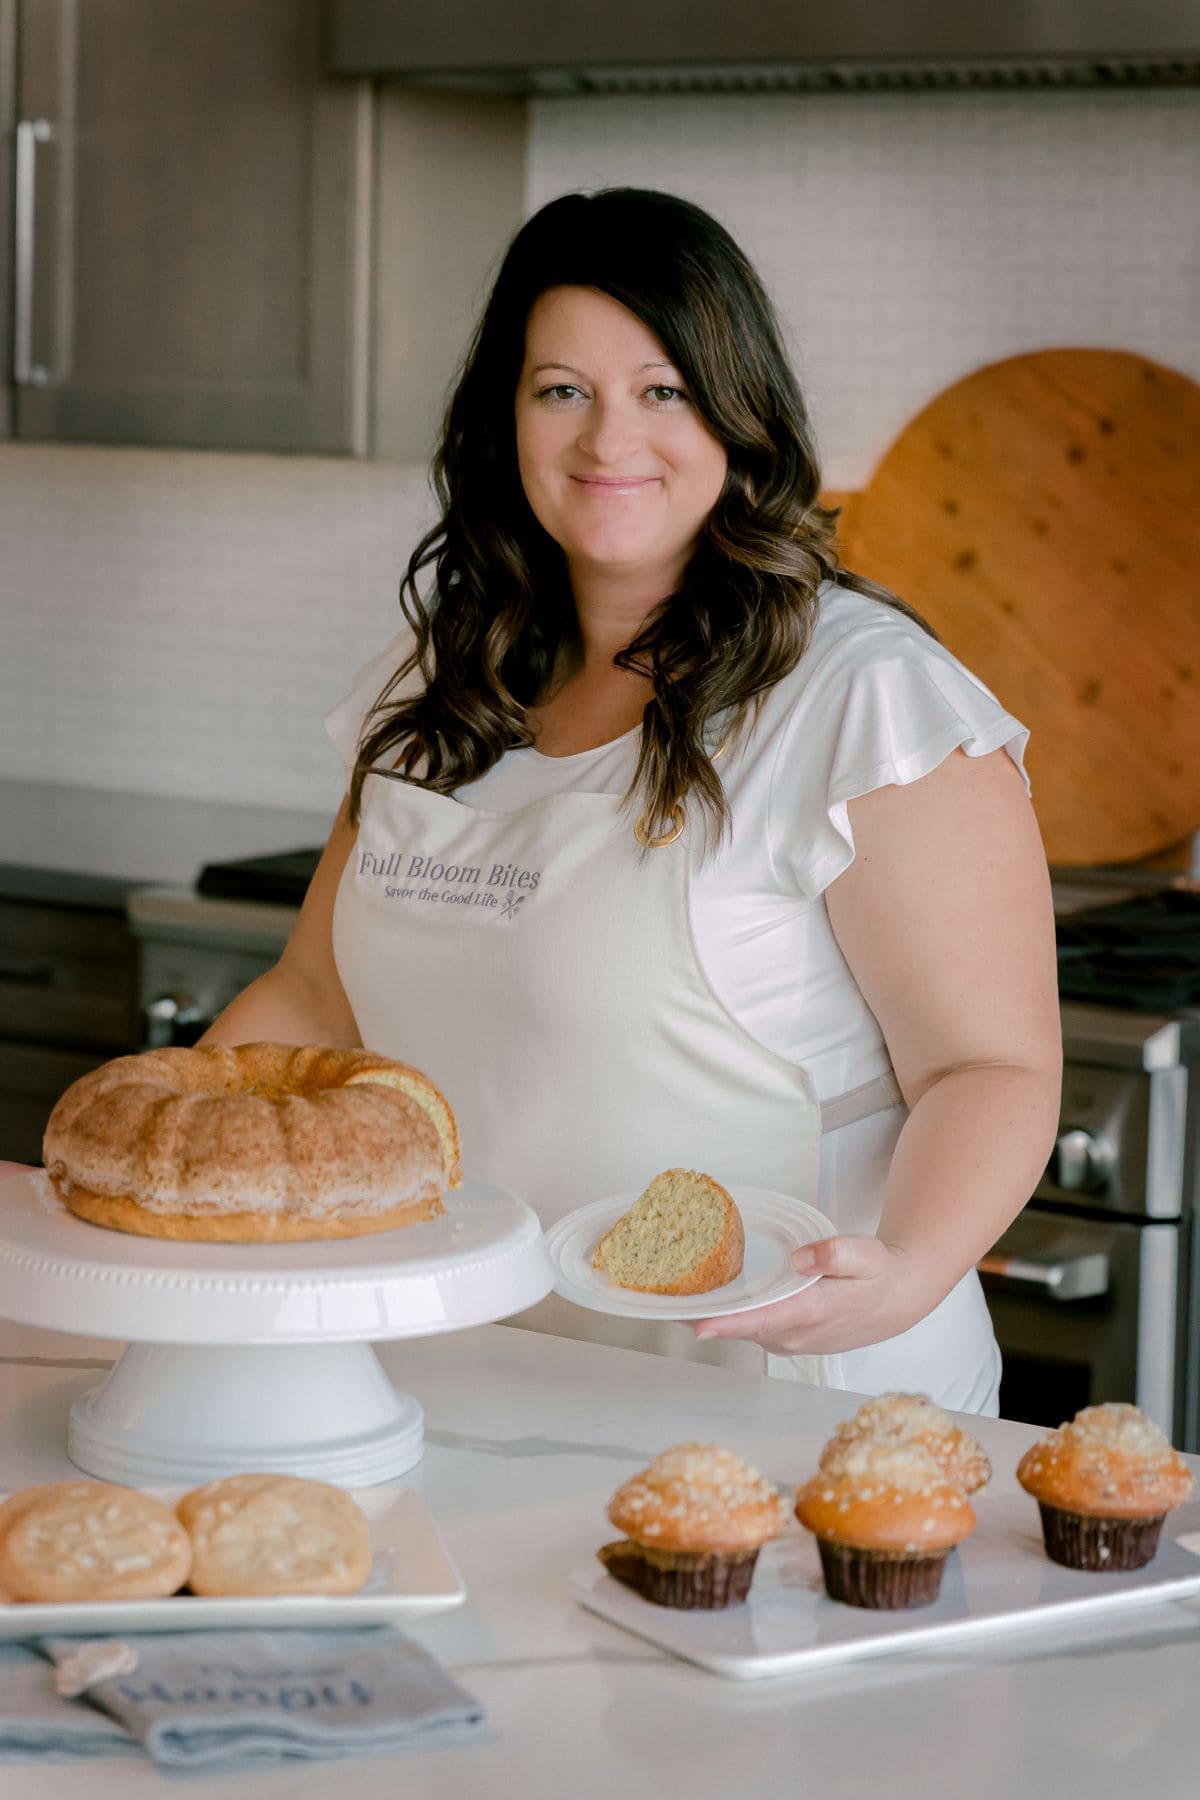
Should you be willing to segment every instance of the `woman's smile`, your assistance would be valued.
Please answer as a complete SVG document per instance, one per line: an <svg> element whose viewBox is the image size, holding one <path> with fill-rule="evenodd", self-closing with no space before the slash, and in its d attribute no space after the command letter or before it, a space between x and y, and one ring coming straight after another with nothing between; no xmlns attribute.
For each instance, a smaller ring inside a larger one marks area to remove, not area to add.
<svg viewBox="0 0 1200 1800"><path fill-rule="evenodd" d="M638 494L652 486L658 485L660 478L655 476L635 477L574 474L569 478L575 482L587 493L600 498Z"/></svg>

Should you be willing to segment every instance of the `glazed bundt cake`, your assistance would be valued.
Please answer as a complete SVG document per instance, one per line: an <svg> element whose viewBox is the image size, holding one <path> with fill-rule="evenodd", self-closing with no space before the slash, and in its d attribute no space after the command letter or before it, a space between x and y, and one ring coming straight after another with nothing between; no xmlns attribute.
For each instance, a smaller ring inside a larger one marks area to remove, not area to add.
<svg viewBox="0 0 1200 1800"><path fill-rule="evenodd" d="M52 1112L44 1137L44 1161L53 1186L71 1212L94 1223L139 1235L232 1242L271 1242L340 1237L391 1230L444 1212L442 1192L460 1181L458 1141L453 1114L442 1093L417 1069L365 1050L258 1043L232 1047L166 1048L120 1057L87 1074L65 1091Z"/></svg>

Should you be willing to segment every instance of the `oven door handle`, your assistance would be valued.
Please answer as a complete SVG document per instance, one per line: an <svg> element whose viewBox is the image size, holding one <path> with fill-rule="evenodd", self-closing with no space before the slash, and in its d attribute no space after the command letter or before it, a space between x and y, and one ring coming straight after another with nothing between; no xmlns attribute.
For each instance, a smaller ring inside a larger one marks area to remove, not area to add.
<svg viewBox="0 0 1200 1800"><path fill-rule="evenodd" d="M1109 1257L1104 1252L1094 1252L1043 1262L1002 1255L992 1251L979 1260L977 1267L984 1286L992 1289L1038 1294L1047 1299L1064 1302L1095 1298L1108 1292L1110 1277Z"/></svg>

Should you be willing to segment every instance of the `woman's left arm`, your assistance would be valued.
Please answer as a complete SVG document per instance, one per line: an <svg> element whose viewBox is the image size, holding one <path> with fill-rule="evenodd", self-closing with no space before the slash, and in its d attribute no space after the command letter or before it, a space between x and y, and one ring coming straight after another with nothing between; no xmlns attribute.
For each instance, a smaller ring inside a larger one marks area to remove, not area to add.
<svg viewBox="0 0 1200 1800"><path fill-rule="evenodd" d="M849 803L856 859L826 892L829 917L842 952L881 1028L909 1111L891 1162L877 1236L830 1238L793 1255L793 1264L827 1277L791 1300L697 1325L698 1337L750 1337L776 1353L833 1353L881 1341L906 1329L926 1315L994 1243L1039 1183L1053 1145L1059 1115L1061 1046L1052 904L1044 851L1020 774L1003 749L974 759L958 749L931 773L905 787L887 786Z"/></svg>

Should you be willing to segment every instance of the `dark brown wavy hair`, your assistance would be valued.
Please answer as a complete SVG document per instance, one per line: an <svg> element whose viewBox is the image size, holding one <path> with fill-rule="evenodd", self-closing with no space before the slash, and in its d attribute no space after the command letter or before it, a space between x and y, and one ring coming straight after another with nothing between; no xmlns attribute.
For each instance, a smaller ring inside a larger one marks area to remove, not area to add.
<svg viewBox="0 0 1200 1800"><path fill-rule="evenodd" d="M580 648L578 626L563 553L535 518L523 490L517 465L515 403L529 314L540 294L562 285L598 289L623 305L649 329L679 369L692 404L728 453L728 474L675 592L663 601L613 663L649 677L653 692L643 715L640 754L626 804L637 804L649 834L665 832L684 797L694 795L717 838L729 822L726 798L712 759L711 727L727 740L747 726L762 695L796 666L812 638L819 586L830 577L918 617L883 588L839 568L834 544L836 513L820 505L820 477L811 426L770 302L751 264L724 228L698 206L668 194L631 187L565 195L545 206L516 234L501 267L449 404L431 475L442 517L416 546L403 579L400 602L416 643L368 715L351 784L351 818L358 821L364 775L387 757L401 778L445 795L480 777L508 750L533 744L526 709L544 697ZM420 692L392 697L414 670L421 675Z"/></svg>

